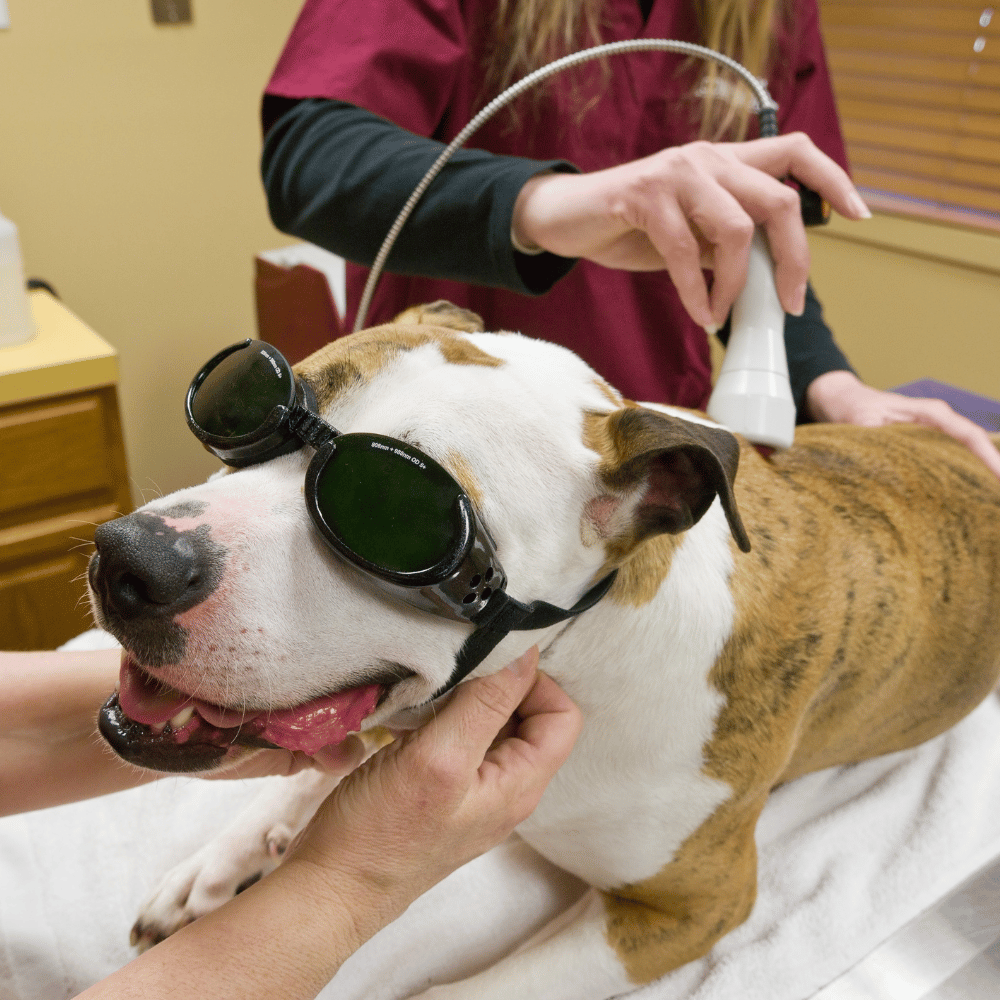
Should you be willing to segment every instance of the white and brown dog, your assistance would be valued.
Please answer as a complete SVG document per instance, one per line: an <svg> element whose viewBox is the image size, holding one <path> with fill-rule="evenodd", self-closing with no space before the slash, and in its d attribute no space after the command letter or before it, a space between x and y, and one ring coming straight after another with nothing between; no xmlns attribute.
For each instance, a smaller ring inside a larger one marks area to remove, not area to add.
<svg viewBox="0 0 1000 1000"><path fill-rule="evenodd" d="M409 311L393 323L338 340L297 366L333 426L395 436L433 455L463 485L493 536L514 597L569 607L612 567L620 570L610 593L590 611L541 631L511 633L477 670L491 673L537 642L544 667L582 708L586 726L570 758L518 833L544 856L593 886L579 904L529 945L472 979L430 990L433 997L594 1000L618 995L702 955L748 916L756 891L755 823L772 788L803 774L914 746L952 726L992 690L1000 670L1000 485L964 447L935 431L911 425L874 430L839 426L804 426L791 449L769 460L699 414L626 402L578 358L562 348L512 334L483 334L470 314L437 304ZM308 448L156 501L100 530L91 575L96 616L124 645L121 704L133 720L114 734L116 749L140 764L171 771L217 766L235 738L308 748L335 768L346 728L379 734L447 681L469 628L392 600L332 554L311 524L302 495ZM244 881L268 869L335 780L316 771L293 777L165 881L136 926L139 943L150 943L219 903ZM310 731L313 708L337 704L341 729Z"/></svg>

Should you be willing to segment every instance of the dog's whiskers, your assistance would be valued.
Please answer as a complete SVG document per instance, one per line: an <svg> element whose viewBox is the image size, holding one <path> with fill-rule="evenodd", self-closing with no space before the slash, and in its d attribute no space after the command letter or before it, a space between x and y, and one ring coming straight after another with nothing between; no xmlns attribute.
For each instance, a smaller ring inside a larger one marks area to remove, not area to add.
<svg viewBox="0 0 1000 1000"><path fill-rule="evenodd" d="M150 479L151 487L153 494L153 499L158 499L163 497L162 489L154 481ZM139 487L137 483L132 483L142 496L144 506L147 502L150 502L147 496L147 489L143 487Z"/></svg>

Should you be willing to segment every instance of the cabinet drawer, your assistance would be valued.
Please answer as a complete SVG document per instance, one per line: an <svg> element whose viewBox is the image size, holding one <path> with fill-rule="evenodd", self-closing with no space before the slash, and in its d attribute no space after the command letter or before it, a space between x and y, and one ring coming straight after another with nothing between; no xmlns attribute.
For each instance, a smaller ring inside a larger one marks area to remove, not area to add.
<svg viewBox="0 0 1000 1000"><path fill-rule="evenodd" d="M131 509L115 387L106 387L0 407L0 647L8 649L53 648L90 626L84 579L95 526Z"/></svg>
<svg viewBox="0 0 1000 1000"><path fill-rule="evenodd" d="M0 618L3 648L14 650L52 649L93 626L83 577L87 561L81 554L70 552L41 559L34 563L9 572L0 572Z"/></svg>
<svg viewBox="0 0 1000 1000"><path fill-rule="evenodd" d="M108 445L107 417L102 398L95 393L62 397L57 401L18 405L0 409L0 517L18 511L97 491L113 492Z"/></svg>

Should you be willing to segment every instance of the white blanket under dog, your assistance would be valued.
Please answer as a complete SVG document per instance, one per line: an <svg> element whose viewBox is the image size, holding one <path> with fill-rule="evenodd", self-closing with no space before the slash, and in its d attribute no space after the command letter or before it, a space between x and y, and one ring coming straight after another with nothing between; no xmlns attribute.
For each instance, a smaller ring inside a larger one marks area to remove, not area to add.
<svg viewBox="0 0 1000 1000"><path fill-rule="evenodd" d="M1000 701L994 695L954 730L914 750L809 776L778 790L767 804L756 832L760 857L759 898L749 921L722 940L708 956L633 994L639 1000L802 1000L849 968L890 934L1000 852ZM0 999L64 1000L129 961L128 933L140 905L167 868L195 849L258 789L260 781L216 782L172 778L117 795L0 820ZM353 956L321 996L327 1000L397 1000L435 982L466 976L511 949L579 895L583 886L550 866L515 837L441 883Z"/></svg>

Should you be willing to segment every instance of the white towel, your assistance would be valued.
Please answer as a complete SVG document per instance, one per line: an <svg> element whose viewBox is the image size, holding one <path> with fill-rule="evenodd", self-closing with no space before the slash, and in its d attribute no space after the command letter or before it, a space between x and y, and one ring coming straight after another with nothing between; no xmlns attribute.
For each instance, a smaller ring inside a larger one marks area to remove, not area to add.
<svg viewBox="0 0 1000 1000"><path fill-rule="evenodd" d="M809 776L776 791L757 825L760 866L758 901L748 921L717 944L709 955L634 993L636 1000L802 1000L854 964L890 934L1000 852L1000 701L994 695L952 731L914 750ZM140 905L168 867L196 848L260 787L261 781L217 782L174 777L117 795L0 820L0 999L7 1000L64 1000L129 961L128 933ZM438 885L351 958L321 995L326 1000L396 1000L429 984L470 974L517 944L580 895L582 884L549 865L515 837Z"/></svg>

